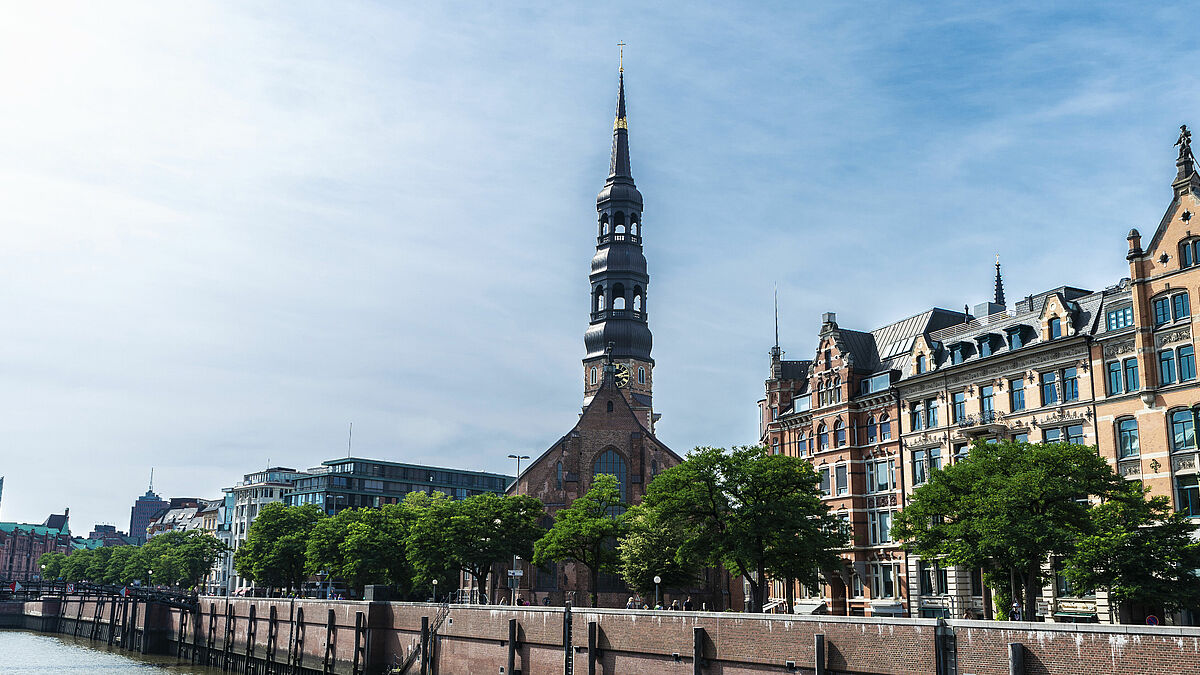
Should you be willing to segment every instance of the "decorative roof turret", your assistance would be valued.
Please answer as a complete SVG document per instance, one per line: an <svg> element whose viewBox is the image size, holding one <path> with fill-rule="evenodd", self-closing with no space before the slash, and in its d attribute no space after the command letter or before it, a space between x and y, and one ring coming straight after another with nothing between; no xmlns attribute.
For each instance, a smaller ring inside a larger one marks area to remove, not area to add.
<svg viewBox="0 0 1200 675"><path fill-rule="evenodd" d="M1177 169L1177 176L1173 183L1174 193L1178 196L1187 192L1200 193L1200 176L1195 169L1195 157L1192 150L1191 141L1191 132L1186 125L1181 125L1178 139L1174 146L1179 147L1179 152L1176 163Z"/></svg>
<svg viewBox="0 0 1200 675"><path fill-rule="evenodd" d="M997 254L995 265L996 270L995 277L995 284L994 303L1002 307L1006 305L1003 287L1003 283L1001 273L1001 266L999 258L999 254Z"/></svg>

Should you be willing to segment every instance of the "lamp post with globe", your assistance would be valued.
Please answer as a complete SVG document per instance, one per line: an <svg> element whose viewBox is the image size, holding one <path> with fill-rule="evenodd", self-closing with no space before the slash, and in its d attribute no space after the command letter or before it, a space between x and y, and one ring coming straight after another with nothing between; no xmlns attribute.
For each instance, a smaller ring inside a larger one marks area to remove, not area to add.
<svg viewBox="0 0 1200 675"><path fill-rule="evenodd" d="M659 598L660 596L659 590L659 586L661 582L661 576L657 575L653 578L653 580L656 586L656 600L655 609L658 609L660 604Z"/></svg>

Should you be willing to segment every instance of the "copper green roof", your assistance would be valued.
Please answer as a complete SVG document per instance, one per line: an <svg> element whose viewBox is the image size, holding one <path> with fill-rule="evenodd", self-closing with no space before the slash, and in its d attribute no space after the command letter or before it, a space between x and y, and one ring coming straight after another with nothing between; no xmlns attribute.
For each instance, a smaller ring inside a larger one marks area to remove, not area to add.
<svg viewBox="0 0 1200 675"><path fill-rule="evenodd" d="M39 535L55 535L66 534L62 530L41 525L25 524L13 522L0 522L0 532L10 533L11 534L19 531L31 533Z"/></svg>

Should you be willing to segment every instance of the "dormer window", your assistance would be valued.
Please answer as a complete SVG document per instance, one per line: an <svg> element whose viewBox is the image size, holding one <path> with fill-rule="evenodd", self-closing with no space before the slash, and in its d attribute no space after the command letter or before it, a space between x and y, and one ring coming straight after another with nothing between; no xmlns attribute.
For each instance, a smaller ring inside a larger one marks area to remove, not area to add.
<svg viewBox="0 0 1200 675"><path fill-rule="evenodd" d="M951 364L960 364L965 360L966 354L965 343L957 343L950 346L951 360Z"/></svg>
<svg viewBox="0 0 1200 675"><path fill-rule="evenodd" d="M1123 307L1123 308L1108 310L1106 323L1108 331L1117 330L1133 325L1133 317L1132 306Z"/></svg>
<svg viewBox="0 0 1200 675"><path fill-rule="evenodd" d="M986 357L993 354L996 346L996 342L992 334L988 334L977 338L979 355L982 357Z"/></svg>
<svg viewBox="0 0 1200 675"><path fill-rule="evenodd" d="M927 357L923 354L918 354L916 361L916 374L922 374L927 372Z"/></svg>
<svg viewBox="0 0 1200 675"><path fill-rule="evenodd" d="M1059 338L1062 336L1062 323L1060 317L1052 317L1048 323L1048 333L1051 340Z"/></svg>
<svg viewBox="0 0 1200 675"><path fill-rule="evenodd" d="M1006 335L1008 347L1011 351L1022 347L1024 343L1022 333L1022 326L1017 326L1006 330Z"/></svg>

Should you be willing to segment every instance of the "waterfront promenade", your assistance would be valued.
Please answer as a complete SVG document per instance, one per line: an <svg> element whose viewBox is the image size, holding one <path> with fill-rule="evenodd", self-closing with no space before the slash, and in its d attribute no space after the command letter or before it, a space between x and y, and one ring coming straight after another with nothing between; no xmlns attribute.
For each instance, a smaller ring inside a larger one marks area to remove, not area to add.
<svg viewBox="0 0 1200 675"><path fill-rule="evenodd" d="M525 675L668 674L837 673L887 675L1011 675L1015 673L1161 673L1200 674L1200 628L873 618L454 605L417 603L201 597L197 612L159 605L114 609L95 599L70 598L0 605L5 623L122 644L132 651L176 655L188 662L238 672L271 672L359 674L397 672L433 674L521 673Z"/></svg>

